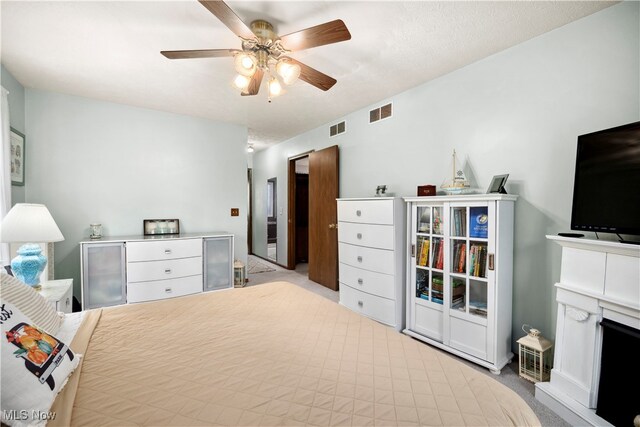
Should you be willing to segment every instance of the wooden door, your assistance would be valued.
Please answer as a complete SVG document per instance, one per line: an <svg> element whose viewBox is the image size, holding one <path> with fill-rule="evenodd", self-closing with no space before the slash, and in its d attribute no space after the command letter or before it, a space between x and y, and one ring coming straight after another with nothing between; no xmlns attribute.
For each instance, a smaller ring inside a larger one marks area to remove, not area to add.
<svg viewBox="0 0 640 427"><path fill-rule="evenodd" d="M337 199L339 195L339 153L338 146L333 146L309 154L309 262L308 269L309 279L333 290L338 290L338 256L337 233Z"/></svg>

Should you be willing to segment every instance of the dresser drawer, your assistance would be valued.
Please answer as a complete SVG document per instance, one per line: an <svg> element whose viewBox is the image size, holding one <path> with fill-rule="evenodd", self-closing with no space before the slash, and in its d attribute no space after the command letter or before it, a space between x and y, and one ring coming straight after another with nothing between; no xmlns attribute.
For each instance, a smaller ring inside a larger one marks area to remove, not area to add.
<svg viewBox="0 0 640 427"><path fill-rule="evenodd" d="M363 247L339 242L339 262L352 266L368 270L392 275L394 272L394 251L390 250L378 249Z"/></svg>
<svg viewBox="0 0 640 427"><path fill-rule="evenodd" d="M356 312L379 321L388 325L395 326L395 301L377 296L371 295L345 285L340 287L340 303L346 307Z"/></svg>
<svg viewBox="0 0 640 427"><path fill-rule="evenodd" d="M202 292L203 286L202 275L189 277L149 282L127 283L127 303L133 303L156 300L180 296Z"/></svg>
<svg viewBox="0 0 640 427"><path fill-rule="evenodd" d="M202 255L202 239L170 239L158 241L128 242L126 248L127 262L148 261L192 257Z"/></svg>
<svg viewBox="0 0 640 427"><path fill-rule="evenodd" d="M340 200L337 205L338 209L338 217L340 221L376 224L384 224L391 225L395 222L393 216L394 210L393 200Z"/></svg>
<svg viewBox="0 0 640 427"><path fill-rule="evenodd" d="M127 265L127 283L136 282L169 279L197 275L202 275L203 269L201 256L188 258L155 261L139 262L129 262Z"/></svg>
<svg viewBox="0 0 640 427"><path fill-rule="evenodd" d="M396 298L395 292L395 277L391 275L374 272L350 266L346 264L340 263L339 268L339 279L340 283L345 284L352 288L363 291L367 293L379 296L393 300Z"/></svg>
<svg viewBox="0 0 640 427"><path fill-rule="evenodd" d="M394 227L390 225L365 224L345 222L339 222L338 231L338 241L363 246L393 250L394 246Z"/></svg>

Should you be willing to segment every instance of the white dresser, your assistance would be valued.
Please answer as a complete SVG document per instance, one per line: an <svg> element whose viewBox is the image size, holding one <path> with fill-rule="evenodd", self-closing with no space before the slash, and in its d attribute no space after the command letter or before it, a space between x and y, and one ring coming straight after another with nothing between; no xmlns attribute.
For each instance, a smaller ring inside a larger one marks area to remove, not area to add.
<svg viewBox="0 0 640 427"><path fill-rule="evenodd" d="M384 197L372 198L348 198L338 199L338 224L340 303L350 309L394 328L399 331L403 329L405 321L404 250L405 233L404 226L404 204L401 198Z"/></svg>
<svg viewBox="0 0 640 427"><path fill-rule="evenodd" d="M201 292L203 288L203 260L202 256L203 250L201 237L191 239L179 239L160 241L135 241L127 243L126 254L127 282L127 302L132 303L155 300L170 297L181 296Z"/></svg>
<svg viewBox="0 0 640 427"><path fill-rule="evenodd" d="M223 232L211 232L161 236L104 237L100 239L81 242L81 267L82 287L81 299L83 309L87 309L131 303L136 303L180 296L221 289L233 288L234 235Z"/></svg>

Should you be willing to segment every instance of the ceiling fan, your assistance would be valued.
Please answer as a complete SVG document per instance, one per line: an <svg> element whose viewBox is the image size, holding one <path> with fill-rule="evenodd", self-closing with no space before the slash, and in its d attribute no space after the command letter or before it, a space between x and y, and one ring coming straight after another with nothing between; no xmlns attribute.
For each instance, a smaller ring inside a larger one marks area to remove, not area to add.
<svg viewBox="0 0 640 427"><path fill-rule="evenodd" d="M294 83L298 78L326 92L336 83L335 79L288 56L291 52L344 41L351 39L351 35L342 20L336 20L278 37L271 23L264 20L255 20L248 26L238 17L228 5L221 0L197 0L242 40L242 49L214 49L161 51L161 54L170 59L234 57L235 70L239 73L233 82L243 96L257 95L264 75L268 74L269 99L280 94L282 90L278 75L286 85Z"/></svg>

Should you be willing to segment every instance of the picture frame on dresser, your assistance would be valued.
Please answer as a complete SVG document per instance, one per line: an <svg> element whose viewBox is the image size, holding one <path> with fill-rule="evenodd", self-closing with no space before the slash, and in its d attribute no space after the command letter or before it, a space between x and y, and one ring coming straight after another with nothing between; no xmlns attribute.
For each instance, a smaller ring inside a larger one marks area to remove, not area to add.
<svg viewBox="0 0 640 427"><path fill-rule="evenodd" d="M11 185L16 186L25 186L25 135L11 127L10 130L10 149Z"/></svg>

